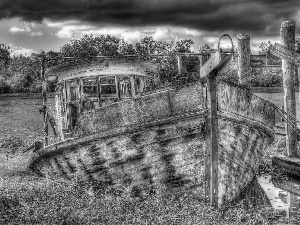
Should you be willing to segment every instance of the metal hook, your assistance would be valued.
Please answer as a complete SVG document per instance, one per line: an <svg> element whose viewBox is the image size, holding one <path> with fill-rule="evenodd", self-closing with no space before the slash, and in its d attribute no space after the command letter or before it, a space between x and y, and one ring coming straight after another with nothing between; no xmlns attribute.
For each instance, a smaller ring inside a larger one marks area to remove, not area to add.
<svg viewBox="0 0 300 225"><path fill-rule="evenodd" d="M224 34L220 36L218 43L218 49L217 49L220 53L220 42L223 37L228 37L230 39L232 46L232 54L234 54L234 47L232 39L228 34Z"/></svg>

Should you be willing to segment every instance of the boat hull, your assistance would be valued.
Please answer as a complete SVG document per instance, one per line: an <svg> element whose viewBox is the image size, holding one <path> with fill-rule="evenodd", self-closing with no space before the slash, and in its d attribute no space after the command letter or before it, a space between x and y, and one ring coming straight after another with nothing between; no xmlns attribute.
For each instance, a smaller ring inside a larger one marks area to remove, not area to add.
<svg viewBox="0 0 300 225"><path fill-rule="evenodd" d="M205 99L201 85L195 84L178 90L168 91L113 105L108 107L83 114L80 119L75 139L57 143L42 149L34 155L30 164L30 168L42 176L60 176L70 179L79 178L83 180L95 181L100 183L104 186L133 185L137 188L146 188L157 189L162 185L169 187L194 188L199 196L203 196L204 179L207 137L207 117ZM219 96L218 143L219 148L218 163L218 191L219 207L229 202L237 196L254 177L259 165L263 150L273 141L272 125L273 127L272 109L263 102L263 110L259 110L262 104L261 100L251 97L241 89L231 87L227 85L220 85L218 92ZM240 104L242 100L246 103L242 109L234 106Z"/></svg>

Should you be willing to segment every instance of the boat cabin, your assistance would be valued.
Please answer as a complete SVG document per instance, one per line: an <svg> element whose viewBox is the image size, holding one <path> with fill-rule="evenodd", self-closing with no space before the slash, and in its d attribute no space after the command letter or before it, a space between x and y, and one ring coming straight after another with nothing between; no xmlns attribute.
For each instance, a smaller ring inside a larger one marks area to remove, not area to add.
<svg viewBox="0 0 300 225"><path fill-rule="evenodd" d="M71 132L76 125L76 121L80 114L83 112L95 109L120 101L135 97L139 95L144 91L148 81L152 76L157 66L153 63L140 60L119 60L103 60L95 59L88 62L75 63L68 62L70 63L53 68L46 72L46 76L57 76L56 95L56 105L58 128L62 137L64 132L65 133Z"/></svg>

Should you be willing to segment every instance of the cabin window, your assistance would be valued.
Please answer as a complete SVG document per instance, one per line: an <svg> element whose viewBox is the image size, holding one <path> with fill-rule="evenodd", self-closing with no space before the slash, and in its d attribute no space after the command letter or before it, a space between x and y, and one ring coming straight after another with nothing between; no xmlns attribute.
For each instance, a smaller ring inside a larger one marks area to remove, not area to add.
<svg viewBox="0 0 300 225"><path fill-rule="evenodd" d="M136 86L136 93L139 93L137 94L141 93L141 78L137 77L136 80L135 84Z"/></svg>
<svg viewBox="0 0 300 225"><path fill-rule="evenodd" d="M129 77L125 77L125 76L120 78L120 97L121 99L130 98L132 97L131 92L131 86Z"/></svg>
<svg viewBox="0 0 300 225"><path fill-rule="evenodd" d="M77 101L78 99L78 93L77 92L78 88L76 87L70 87L70 89L71 101Z"/></svg>
<svg viewBox="0 0 300 225"><path fill-rule="evenodd" d="M94 95L93 94L97 95L97 80L95 79L84 79L83 82L83 93L86 94L90 94Z"/></svg>
<svg viewBox="0 0 300 225"><path fill-rule="evenodd" d="M124 80L120 82L120 94L121 98L130 98L131 96L130 88L130 84L129 81Z"/></svg>
<svg viewBox="0 0 300 225"><path fill-rule="evenodd" d="M103 97L118 97L118 93L116 77L114 76L109 76L105 77L101 77L99 78L100 92L100 96Z"/></svg>

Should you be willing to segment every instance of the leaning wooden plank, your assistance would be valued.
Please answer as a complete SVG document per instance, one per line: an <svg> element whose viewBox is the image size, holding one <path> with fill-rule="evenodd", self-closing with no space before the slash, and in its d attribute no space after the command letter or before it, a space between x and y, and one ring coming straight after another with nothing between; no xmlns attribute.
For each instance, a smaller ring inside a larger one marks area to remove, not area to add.
<svg viewBox="0 0 300 225"><path fill-rule="evenodd" d="M300 65L300 54L294 51L293 51L282 45L277 43L275 43L274 48L270 50L270 53L295 65Z"/></svg>
<svg viewBox="0 0 300 225"><path fill-rule="evenodd" d="M212 57L201 67L200 72L200 77L203 78L207 77L210 73L214 70L220 71L221 70L228 65L233 61L233 55L231 54L225 55L225 56L222 60L222 55L218 52L217 52L212 55Z"/></svg>

